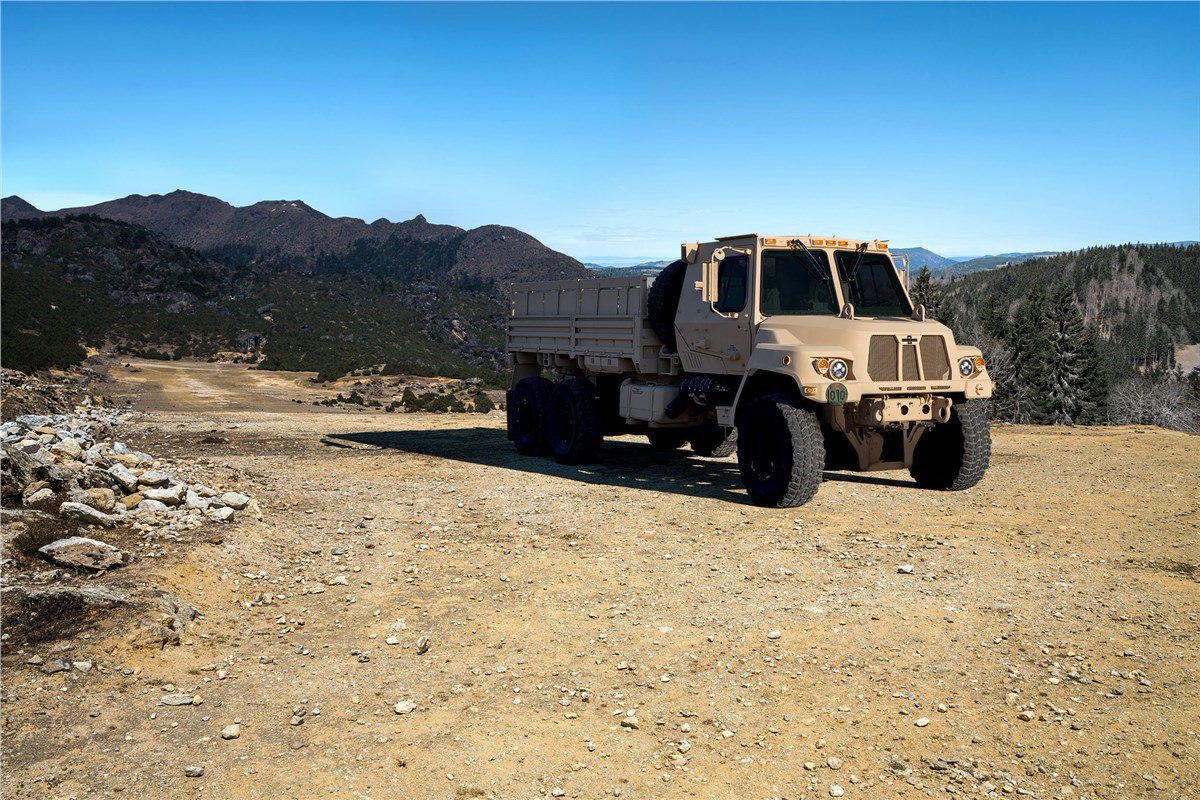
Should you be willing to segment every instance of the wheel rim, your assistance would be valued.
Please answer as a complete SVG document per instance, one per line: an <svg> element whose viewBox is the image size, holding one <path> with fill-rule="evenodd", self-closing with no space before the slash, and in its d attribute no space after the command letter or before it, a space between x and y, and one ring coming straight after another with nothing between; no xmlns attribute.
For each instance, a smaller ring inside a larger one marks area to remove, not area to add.
<svg viewBox="0 0 1200 800"><path fill-rule="evenodd" d="M758 480L765 481L772 480L777 472L778 460L774 450L767 441L763 441L764 437L757 437L760 439L754 445L749 464L752 473Z"/></svg>

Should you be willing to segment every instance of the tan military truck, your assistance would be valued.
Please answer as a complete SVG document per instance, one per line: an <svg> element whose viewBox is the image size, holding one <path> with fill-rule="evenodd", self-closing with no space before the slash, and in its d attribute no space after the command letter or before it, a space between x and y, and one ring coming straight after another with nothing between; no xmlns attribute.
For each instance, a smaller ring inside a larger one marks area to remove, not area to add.
<svg viewBox="0 0 1200 800"><path fill-rule="evenodd" d="M682 245L682 256L652 280L643 277L541 282L514 285L506 338L511 375L508 397L508 436L523 455L551 454L565 464L596 461L604 435L644 433L655 447L677 448L688 442L697 456L736 456L743 483L754 503L776 507L799 506L814 497L826 469L862 471L908 469L919 487L943 490L966 489L981 480L990 459L990 438L983 401L993 390L980 349L956 343L950 330L913 305L886 242L808 236L768 237L753 234Z"/></svg>

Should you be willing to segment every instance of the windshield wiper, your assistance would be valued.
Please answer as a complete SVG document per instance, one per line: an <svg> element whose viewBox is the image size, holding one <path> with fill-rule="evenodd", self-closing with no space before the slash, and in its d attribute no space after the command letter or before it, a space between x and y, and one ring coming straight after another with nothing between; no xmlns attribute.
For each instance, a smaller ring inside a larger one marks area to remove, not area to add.
<svg viewBox="0 0 1200 800"><path fill-rule="evenodd" d="M857 276L863 257L867 250L868 243L864 242L855 248L858 252L856 259L850 271L848 282L853 283Z"/></svg>
<svg viewBox="0 0 1200 800"><path fill-rule="evenodd" d="M804 265L813 276L830 286L832 281L827 270L823 271L818 268L816 256L801 239L793 239L789 241L789 247L793 252L794 257ZM802 249L807 256L807 258L802 257L799 251Z"/></svg>

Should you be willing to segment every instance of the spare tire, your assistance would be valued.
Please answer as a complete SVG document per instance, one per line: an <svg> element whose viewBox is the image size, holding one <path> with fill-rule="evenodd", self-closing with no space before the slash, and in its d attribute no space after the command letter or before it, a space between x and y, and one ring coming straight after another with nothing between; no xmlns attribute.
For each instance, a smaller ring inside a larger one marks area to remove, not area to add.
<svg viewBox="0 0 1200 800"><path fill-rule="evenodd" d="M677 352L677 345L675 329L675 319L684 282L687 265L685 261L678 260L665 267L654 280L647 295L647 313L651 327L666 347L667 351L672 353Z"/></svg>

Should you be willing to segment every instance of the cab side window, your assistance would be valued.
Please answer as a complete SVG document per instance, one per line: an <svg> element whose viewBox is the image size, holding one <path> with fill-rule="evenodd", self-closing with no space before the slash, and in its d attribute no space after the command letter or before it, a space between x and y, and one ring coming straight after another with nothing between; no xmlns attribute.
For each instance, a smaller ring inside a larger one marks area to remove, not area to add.
<svg viewBox="0 0 1200 800"><path fill-rule="evenodd" d="M722 313L732 313L740 311L745 307L749 258L745 255L728 256L720 262L718 270L718 292L717 300L714 305L715 310Z"/></svg>

